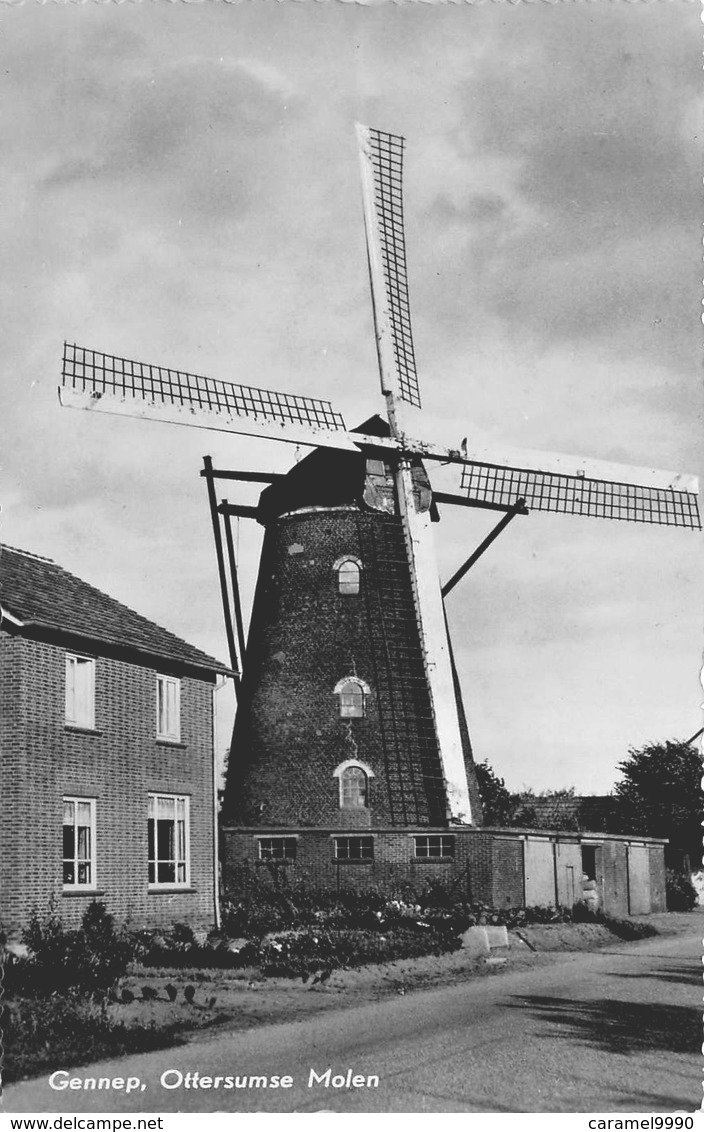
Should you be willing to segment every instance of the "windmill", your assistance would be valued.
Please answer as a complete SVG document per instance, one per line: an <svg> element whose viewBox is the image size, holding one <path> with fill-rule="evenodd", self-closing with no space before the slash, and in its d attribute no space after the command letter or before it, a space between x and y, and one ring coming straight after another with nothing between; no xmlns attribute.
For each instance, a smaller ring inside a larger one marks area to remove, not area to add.
<svg viewBox="0 0 704 1132"><path fill-rule="evenodd" d="M404 139L378 130L357 126L377 354L386 413L351 431L328 401L241 385L65 345L60 399L66 406L267 438L314 449L286 476L248 470L216 470L207 456L203 473L208 487L232 666L237 673L238 709L228 791L230 811L241 821L272 827L331 823L331 799L337 790L342 827L370 825L370 792L377 801L377 816L394 825L437 826L478 822L469 741L445 616L444 597L515 515L538 511L700 529L694 477L547 453L482 450L469 439L454 449L424 440L420 392L411 327L405 248L402 178ZM503 513L500 523L446 585L441 588L433 548L432 521L438 519L438 504L483 508ZM266 530L246 652L231 524L232 516L256 518ZM216 501L216 480L236 480L267 484L256 508ZM433 493L425 466L450 465L455 471L455 490Z"/></svg>

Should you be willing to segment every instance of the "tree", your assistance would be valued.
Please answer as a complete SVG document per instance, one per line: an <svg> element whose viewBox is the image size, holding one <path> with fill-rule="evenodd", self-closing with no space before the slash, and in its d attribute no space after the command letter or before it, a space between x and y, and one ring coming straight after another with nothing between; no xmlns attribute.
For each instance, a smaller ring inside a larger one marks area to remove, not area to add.
<svg viewBox="0 0 704 1132"><path fill-rule="evenodd" d="M617 767L622 775L622 781L616 784L615 793L619 803L623 831L654 837L668 838L674 848L689 855L692 869L700 868L702 858L702 830L701 826L704 798L701 787L702 765L700 754L690 743L672 740L661 743L650 743L640 749L629 749L629 757Z"/></svg>
<svg viewBox="0 0 704 1132"><path fill-rule="evenodd" d="M482 803L483 816L485 824L489 826L504 826L510 824L515 806L515 798L508 790L503 779L498 777L486 761L475 764L478 787Z"/></svg>

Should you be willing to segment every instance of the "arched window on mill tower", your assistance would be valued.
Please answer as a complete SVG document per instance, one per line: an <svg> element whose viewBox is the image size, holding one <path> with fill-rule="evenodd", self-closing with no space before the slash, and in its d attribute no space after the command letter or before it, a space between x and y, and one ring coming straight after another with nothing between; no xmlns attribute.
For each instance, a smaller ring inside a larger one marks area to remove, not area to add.
<svg viewBox="0 0 704 1132"><path fill-rule="evenodd" d="M365 698L370 692L369 686L365 682L354 676L350 676L339 681L334 690L334 694L339 697L339 713L341 718L347 719L365 717Z"/></svg>
<svg viewBox="0 0 704 1132"><path fill-rule="evenodd" d="M370 780L374 778L374 773L370 767L356 759L350 759L339 765L333 773L333 777L338 779L339 787L339 805L342 810L357 810L368 809L370 804Z"/></svg>
<svg viewBox="0 0 704 1132"><path fill-rule="evenodd" d="M335 574L338 593L342 595L355 595L360 592L361 572L361 563L359 559L353 556L348 555L340 558L334 563L333 568Z"/></svg>

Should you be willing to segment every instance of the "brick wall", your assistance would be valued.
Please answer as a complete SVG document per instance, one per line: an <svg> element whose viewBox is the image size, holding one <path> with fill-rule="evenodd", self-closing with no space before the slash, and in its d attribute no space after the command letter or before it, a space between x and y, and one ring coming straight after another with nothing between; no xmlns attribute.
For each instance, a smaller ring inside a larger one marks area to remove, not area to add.
<svg viewBox="0 0 704 1132"><path fill-rule="evenodd" d="M416 621L402 528L397 517L350 506L296 513L270 521L265 536L241 694L230 759L224 807L225 821L242 824L317 826L339 821L339 787L333 771L346 760L358 760L372 769L368 817L372 827L443 824L446 818L444 786ZM334 689L339 680L355 675L369 686L364 718L342 719ZM356 595L340 595L333 566L345 554L362 560L361 591Z"/></svg>
<svg viewBox="0 0 704 1132"><path fill-rule="evenodd" d="M519 908L526 905L525 875L526 847L539 844L545 850L532 855L532 868L542 870L534 882L546 895L542 903L551 907L555 902L555 866L557 861L559 902L567 905L581 901L581 841L573 834L539 837L532 831L438 827L434 830L385 828L347 830L329 827L310 829L223 828L222 833L222 858L226 895L234 900L250 888L284 883L312 888L351 888L359 890L379 890L393 897L409 885L417 892L436 881L455 893L458 900L484 903L497 908ZM604 910L611 915L628 915L627 857L626 840L605 838L598 848L599 866L604 860ZM374 836L374 859L369 861L337 861L334 856L334 836ZM454 857L436 860L415 858L414 835L446 835L454 838ZM259 860L258 844L260 837L295 837L297 844L296 860L271 863ZM664 856L662 844L653 844L649 847L652 883L651 910L662 910L661 888L664 882Z"/></svg>
<svg viewBox="0 0 704 1132"><path fill-rule="evenodd" d="M449 834L447 829L422 830L374 829L374 859L370 861L337 861L334 856L334 836L369 836L369 830L334 830L326 828L301 831L297 835L297 855L295 861L271 864L258 859L258 841L271 832L263 829L236 830L225 828L223 832L222 851L227 895L232 899L253 884L275 884L275 873L283 871L289 883L306 885L312 888L328 888L381 889L391 892L409 885L419 890L436 881L453 890L460 900L488 900L489 895L474 872L474 864L482 856L491 860L491 840L478 831L464 830L455 835L455 855L453 859L426 859L415 857L414 834Z"/></svg>
<svg viewBox="0 0 704 1132"><path fill-rule="evenodd" d="M333 840L335 836L348 836L352 831L326 828L288 833L297 837L297 855L295 861L271 865L258 859L258 839L278 832L254 828L248 830L224 828L222 843L223 865L227 895L232 899L253 884L274 884L276 872L283 871L289 883L306 885L312 888L332 888L380 889L391 892L409 884L415 889L422 889L435 881L456 892L458 900L516 907L523 904L522 843L520 837L497 838L495 834L469 828L449 830L445 827L429 830L374 829L374 859L370 861L337 861L334 857ZM454 837L455 857L439 859L416 858L414 836L428 834ZM352 835L369 837L369 831L357 829Z"/></svg>
<svg viewBox="0 0 704 1132"><path fill-rule="evenodd" d="M156 670L100 656L96 658L95 731L85 732L65 726L65 650L56 645L0 634L1 691L0 696L0 732L3 770L2 921L11 930L25 924L33 907L43 914L52 895L58 900L58 910L67 925L76 925L93 895L64 893L62 883L62 798L67 795L96 799L96 886L102 900L119 921L129 917L134 927L184 920L197 925L213 924L212 683L184 676L181 681L181 744L171 745L156 740ZM147 889L147 812L149 791L186 795L190 800L190 890L154 892Z"/></svg>

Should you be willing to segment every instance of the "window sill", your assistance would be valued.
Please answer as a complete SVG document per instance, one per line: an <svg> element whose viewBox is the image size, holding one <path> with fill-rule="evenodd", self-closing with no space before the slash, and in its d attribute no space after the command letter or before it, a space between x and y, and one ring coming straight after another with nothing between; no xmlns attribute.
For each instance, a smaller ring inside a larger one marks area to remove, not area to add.
<svg viewBox="0 0 704 1132"><path fill-rule="evenodd" d="M446 864L455 862L456 858L454 856L442 855L443 856L423 857L416 857L412 858L415 864L424 864L442 863Z"/></svg>
<svg viewBox="0 0 704 1132"><path fill-rule="evenodd" d="M67 897L80 897L80 896L93 898L105 895L105 890L102 890L87 886L83 887L77 886L72 888L64 887L62 890L62 896Z"/></svg>
<svg viewBox="0 0 704 1132"><path fill-rule="evenodd" d="M369 857L367 858L334 858L335 862L339 864L352 865L368 865L374 863L374 857Z"/></svg>
<svg viewBox="0 0 704 1132"><path fill-rule="evenodd" d="M157 746L163 746L182 749L186 749L187 744L181 740L173 739L157 736L156 740Z"/></svg>
<svg viewBox="0 0 704 1132"><path fill-rule="evenodd" d="M196 887L189 885L148 885L148 895L183 893L194 893L198 891Z"/></svg>
<svg viewBox="0 0 704 1132"><path fill-rule="evenodd" d="M67 732L76 733L84 735L92 735L100 738L104 732L93 727L82 726L75 724L65 723L65 729Z"/></svg>

